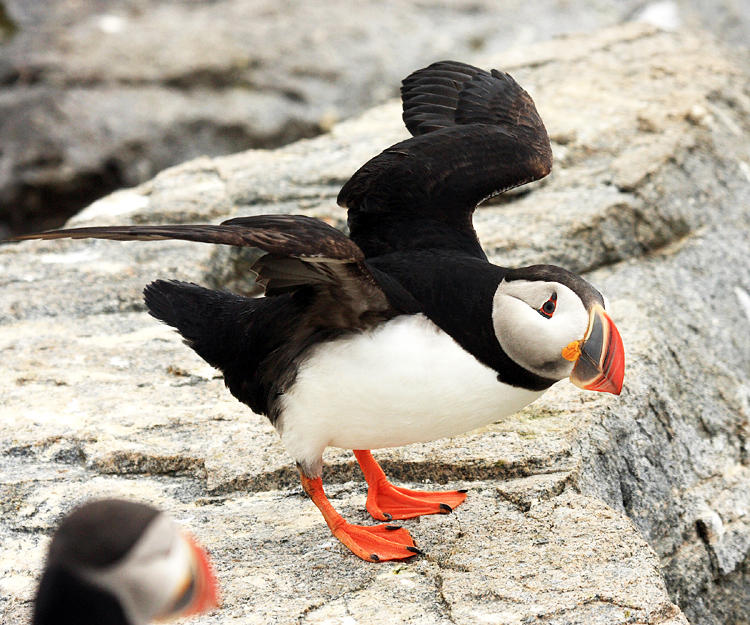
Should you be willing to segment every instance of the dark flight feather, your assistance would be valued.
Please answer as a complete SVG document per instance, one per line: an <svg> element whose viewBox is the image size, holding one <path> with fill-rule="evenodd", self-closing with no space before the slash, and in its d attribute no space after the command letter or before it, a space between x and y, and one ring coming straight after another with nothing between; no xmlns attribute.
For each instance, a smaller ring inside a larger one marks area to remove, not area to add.
<svg viewBox="0 0 750 625"><path fill-rule="evenodd" d="M299 215L261 215L230 219L218 225L187 225L179 224L152 226L147 225L88 227L62 229L15 237L10 240L73 238L71 239L93 238L119 240L134 240L149 241L173 239L258 248L270 253L313 261L317 259L344 262L361 261L364 257L361 250L348 238L335 228L318 219Z"/></svg>
<svg viewBox="0 0 750 625"><path fill-rule="evenodd" d="M177 224L167 225L99 226L64 229L14 237L15 241L32 239L87 238L152 241L172 239L257 248L267 253L257 260L253 267L258 274L258 281L269 295L278 294L303 285L325 285L334 292L337 287L353 289L359 297L363 289L370 292L374 281L363 264L364 254L355 243L340 231L318 219L297 215L262 215L230 219L218 225L189 225ZM359 279L365 285L361 289L357 283ZM339 291L338 296L347 294Z"/></svg>
<svg viewBox="0 0 750 625"><path fill-rule="evenodd" d="M349 210L350 236L369 257L410 249L453 249L485 258L472 224L472 213L479 203L506 190L546 176L551 169L552 157L548 136L531 98L510 75L494 70L490 73L462 63L444 61L415 72L402 82L403 121L414 136L387 149L361 167L344 186L338 196L338 203ZM440 230L439 240L430 234Z"/></svg>

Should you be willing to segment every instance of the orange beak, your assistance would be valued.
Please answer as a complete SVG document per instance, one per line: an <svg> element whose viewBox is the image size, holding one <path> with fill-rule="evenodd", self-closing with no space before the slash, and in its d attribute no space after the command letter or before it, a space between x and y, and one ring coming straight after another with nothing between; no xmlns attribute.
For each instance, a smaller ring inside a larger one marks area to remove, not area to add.
<svg viewBox="0 0 750 625"><path fill-rule="evenodd" d="M597 305L591 311L588 329L584 338L577 346L580 351L569 379L578 387L588 390L619 394L622 388L625 368L624 349L621 337L614 323L601 306Z"/></svg>
<svg viewBox="0 0 750 625"><path fill-rule="evenodd" d="M188 603L174 615L181 617L200 614L211 610L220 606L220 600L218 582L206 552L189 533L184 532L184 537L192 552L193 568L190 586L192 592Z"/></svg>

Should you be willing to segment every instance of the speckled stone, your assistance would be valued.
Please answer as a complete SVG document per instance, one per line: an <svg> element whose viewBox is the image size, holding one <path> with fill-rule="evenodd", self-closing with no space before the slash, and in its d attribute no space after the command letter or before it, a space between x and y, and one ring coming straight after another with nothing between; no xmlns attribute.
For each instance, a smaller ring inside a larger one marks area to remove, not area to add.
<svg viewBox="0 0 750 625"><path fill-rule="evenodd" d="M197 623L372 623L376 615L395 623L687 623L715 625L748 619L748 551L750 547L750 472L747 466L750 353L750 268L747 262L750 194L748 77L707 36L628 25L584 37L562 39L483 60L483 65L508 69L533 95L552 137L556 163L550 178L478 209L475 220L480 237L496 263L554 262L584 273L607 293L628 354L625 387L621 397L585 394L564 381L515 417L456 438L375 453L394 480L424 487L468 487L470 497L453 514L403 522L426 554L406 563L374 565L359 561L339 545L296 483L296 471L268 422L234 400L214 371L144 311L139 292L153 278L176 278L252 290L241 256L222 248L179 242L127 243L104 241L32 242L0 248L0 451L0 618L10 625L25 624L49 534L64 512L91 496L127 496L160 506L191 527L214 556L222 584L225 608ZM338 188L363 161L406 134L393 101L337 126L327 135L275 150L198 160L163 172L149 182L98 201L75 217L71 225L219 220L237 214L303 212L342 226L345 213L334 205ZM348 519L365 524L363 482L349 452L332 449L326 455L325 477L330 498Z"/></svg>

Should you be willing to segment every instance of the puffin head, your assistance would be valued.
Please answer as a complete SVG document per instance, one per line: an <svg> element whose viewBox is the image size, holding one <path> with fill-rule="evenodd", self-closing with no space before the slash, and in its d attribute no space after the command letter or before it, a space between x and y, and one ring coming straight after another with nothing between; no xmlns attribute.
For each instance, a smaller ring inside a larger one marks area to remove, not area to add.
<svg viewBox="0 0 750 625"><path fill-rule="evenodd" d="M562 268L550 265L536 265L509 270L498 286L494 296L492 314L494 330L501 347L512 360L525 369L543 378L559 380L569 376L573 383L584 389L620 394L624 375L624 348L617 328L605 310L606 304L601 293L581 277Z"/></svg>
<svg viewBox="0 0 750 625"><path fill-rule="evenodd" d="M218 586L205 551L167 515L147 505L116 499L92 501L76 509L63 519L52 540L45 568L34 605L33 625L50 625L54 623L88 623L92 625L144 625L154 619L165 620L204 612L218 606Z"/></svg>

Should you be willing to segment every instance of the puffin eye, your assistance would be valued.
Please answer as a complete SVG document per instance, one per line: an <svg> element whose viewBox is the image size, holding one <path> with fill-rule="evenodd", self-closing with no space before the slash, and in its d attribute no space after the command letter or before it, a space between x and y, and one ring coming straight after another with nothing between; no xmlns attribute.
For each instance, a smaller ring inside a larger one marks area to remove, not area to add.
<svg viewBox="0 0 750 625"><path fill-rule="evenodd" d="M557 296L555 292L550 297L542 306L538 311L543 317L548 318L552 317L556 309Z"/></svg>

